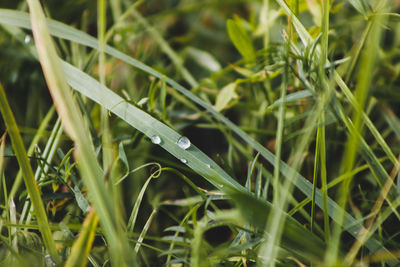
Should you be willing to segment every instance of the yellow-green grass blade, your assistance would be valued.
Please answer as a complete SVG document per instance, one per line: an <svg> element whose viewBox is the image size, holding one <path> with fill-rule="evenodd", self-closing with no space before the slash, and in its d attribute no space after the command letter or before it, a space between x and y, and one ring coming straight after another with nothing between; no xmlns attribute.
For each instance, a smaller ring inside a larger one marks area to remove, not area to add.
<svg viewBox="0 0 400 267"><path fill-rule="evenodd" d="M34 136L29 147L28 146L27 153L28 157L32 156L34 151L35 146L39 143L40 140L44 135L46 128L49 124L51 119L53 118L55 111L55 110L54 106L52 106L47 113L41 122L39 127ZM18 190L21 184L22 180L22 172L18 171L17 175L10 191L9 198L13 198Z"/></svg>
<svg viewBox="0 0 400 267"><path fill-rule="evenodd" d="M97 161L91 140L87 134L87 128L77 106L67 82L52 40L49 33L46 20L40 4L37 0L29 0L28 3L30 9L32 28L39 59L43 70L46 81L58 113L62 120L65 131L69 134L76 144L75 157L83 179L100 219L106 237L109 243L109 248L113 264L123 266L136 265L133 256L129 251L130 250L127 238L123 234L120 223L116 220L115 211L113 207L112 197L106 187L103 179L104 175Z"/></svg>
<svg viewBox="0 0 400 267"><path fill-rule="evenodd" d="M51 231L49 226L47 217L41 197L39 189L36 183L32 169L16 122L13 114L6 97L4 89L0 83L0 110L11 140L14 151L22 172L26 187L35 211L35 216L46 247L53 260L59 262L60 260Z"/></svg>
<svg viewBox="0 0 400 267"><path fill-rule="evenodd" d="M81 267L86 266L87 261L89 253L93 243L99 219L96 215L93 209L88 213L84 222L78 238L74 243L71 248L71 252L65 264L66 267Z"/></svg>
<svg viewBox="0 0 400 267"><path fill-rule="evenodd" d="M215 110L211 106L177 83L175 81L156 71L150 67L136 60L109 46L105 46L106 53L118 58L131 65L160 79L164 79L172 87L187 97L207 110L244 140L264 157L269 163L274 164L275 160L275 156L261 144L257 142L241 129ZM48 20L50 30L52 35L75 42L79 43L92 48L98 49L98 41L93 37L85 33L54 20ZM0 23L9 24L23 28L30 29L29 15L23 12L5 9L0 9ZM312 197L312 184L297 172L293 180L296 187L311 199ZM356 238L358 232L362 227L360 223L349 214L345 212L345 229ZM341 209L333 200L329 198L328 203L329 216L335 221L338 219L337 216ZM375 239L373 237L365 243L370 251L375 251L384 247L383 245ZM291 167L282 161L280 169L283 175L287 176L291 174ZM322 208L323 204L321 191L317 189L315 200L317 205ZM312 39L304 29L305 33L300 36L311 43ZM371 121L370 125L366 123L367 125L374 127ZM362 118L367 119L366 115Z"/></svg>

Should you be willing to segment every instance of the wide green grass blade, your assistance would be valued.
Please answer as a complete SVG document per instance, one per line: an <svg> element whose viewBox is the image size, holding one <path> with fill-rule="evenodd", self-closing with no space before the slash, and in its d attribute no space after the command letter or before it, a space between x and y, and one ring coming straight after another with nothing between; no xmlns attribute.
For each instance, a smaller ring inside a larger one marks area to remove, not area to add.
<svg viewBox="0 0 400 267"><path fill-rule="evenodd" d="M9 134L16 157L20 166L25 183L27 189L35 211L35 216L46 247L53 260L60 263L60 258L57 251L44 207L39 189L36 183L32 169L16 122L13 114L6 97L4 89L0 83L0 110Z"/></svg>

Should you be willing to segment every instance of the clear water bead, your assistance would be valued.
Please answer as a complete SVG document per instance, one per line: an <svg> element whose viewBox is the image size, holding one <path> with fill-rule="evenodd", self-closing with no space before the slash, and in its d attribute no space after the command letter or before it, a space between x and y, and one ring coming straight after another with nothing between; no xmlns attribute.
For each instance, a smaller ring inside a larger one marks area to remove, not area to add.
<svg viewBox="0 0 400 267"><path fill-rule="evenodd" d="M154 144L161 144L161 138L159 136L155 135L151 137L151 142Z"/></svg>
<svg viewBox="0 0 400 267"><path fill-rule="evenodd" d="M176 143L179 147L185 150L186 150L190 147L191 143L189 139L187 137L181 136L183 137L180 137Z"/></svg>
<svg viewBox="0 0 400 267"><path fill-rule="evenodd" d="M207 167L210 168L211 168L211 165L210 164L206 164Z"/></svg>
<svg viewBox="0 0 400 267"><path fill-rule="evenodd" d="M24 41L26 44L30 43L31 41L31 37L28 35L26 35Z"/></svg>
<svg viewBox="0 0 400 267"><path fill-rule="evenodd" d="M188 162L186 159L183 158L179 160L181 161L181 162L185 164Z"/></svg>

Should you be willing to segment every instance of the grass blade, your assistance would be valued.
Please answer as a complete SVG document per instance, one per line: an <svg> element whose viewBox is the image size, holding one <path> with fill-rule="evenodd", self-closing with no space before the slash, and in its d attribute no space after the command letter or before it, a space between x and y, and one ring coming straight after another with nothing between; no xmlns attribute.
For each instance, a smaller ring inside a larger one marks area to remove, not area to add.
<svg viewBox="0 0 400 267"><path fill-rule="evenodd" d="M3 86L0 83L0 110L4 121L11 139L13 148L22 172L25 183L27 189L33 205L40 232L41 232L45 246L54 261L59 262L60 260L50 228L45 210L44 208L39 189L36 183L32 169L30 165L28 157L13 114L7 100Z"/></svg>
<svg viewBox="0 0 400 267"><path fill-rule="evenodd" d="M81 267L86 266L87 261L89 253L93 243L98 223L98 218L95 213L93 208L88 214L83 224L82 229L77 240L74 243L71 249L71 253L65 265L67 267Z"/></svg>

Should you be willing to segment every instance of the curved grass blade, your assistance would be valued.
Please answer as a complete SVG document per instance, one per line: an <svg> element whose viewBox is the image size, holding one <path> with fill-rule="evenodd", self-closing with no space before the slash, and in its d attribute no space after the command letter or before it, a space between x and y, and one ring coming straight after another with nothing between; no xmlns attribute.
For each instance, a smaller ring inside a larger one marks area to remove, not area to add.
<svg viewBox="0 0 400 267"><path fill-rule="evenodd" d="M154 217L157 213L157 209L153 209L153 210L148 219L146 222L146 223L142 230L141 234L140 234L137 242L135 246L135 251L136 255L138 253L144 238L145 237L148 230Z"/></svg>
<svg viewBox="0 0 400 267"><path fill-rule="evenodd" d="M153 178L158 178L161 173L161 165L159 169L158 169L149 176L151 177L148 178L140 191L133 208L127 226L128 232L133 232L133 231L138 213L139 209L141 203L145 192L148 186L148 185Z"/></svg>

